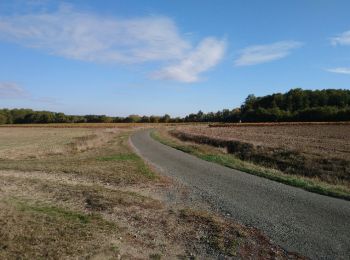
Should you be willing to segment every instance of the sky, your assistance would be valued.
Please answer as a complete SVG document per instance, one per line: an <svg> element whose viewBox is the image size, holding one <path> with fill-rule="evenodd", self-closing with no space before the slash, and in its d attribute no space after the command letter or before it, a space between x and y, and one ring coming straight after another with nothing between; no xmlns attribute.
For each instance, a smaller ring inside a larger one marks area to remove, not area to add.
<svg viewBox="0 0 350 260"><path fill-rule="evenodd" d="M126 116L131 114L183 116L200 110L207 112L238 107L250 93L258 96L287 91L292 88L315 89L333 88L350 89L350 0L295 0L291 1L269 0L215 0L156 0L100 1L0 0L0 108L28 108L80 115L87 114L104 114L112 116Z"/></svg>

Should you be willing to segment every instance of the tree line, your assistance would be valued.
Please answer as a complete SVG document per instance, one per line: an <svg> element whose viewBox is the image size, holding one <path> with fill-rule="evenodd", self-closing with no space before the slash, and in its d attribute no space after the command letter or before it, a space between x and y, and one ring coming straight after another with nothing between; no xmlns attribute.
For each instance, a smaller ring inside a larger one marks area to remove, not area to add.
<svg viewBox="0 0 350 260"><path fill-rule="evenodd" d="M248 95L241 107L232 109L225 109L215 112L203 113L201 110L197 113L193 113L181 118L179 117L173 118L166 114L163 116L148 116L130 115L126 117L114 117L103 115L86 115L82 116L74 115L66 115L63 113L58 113L46 111L36 111L29 109L0 109L0 124L21 124L44 123L170 123L193 122L275 122L298 121L350 121L350 90L335 89L315 90L303 90L299 88L292 89L286 93L277 93L260 97L252 95Z"/></svg>
<svg viewBox="0 0 350 260"><path fill-rule="evenodd" d="M297 88L284 93L277 93L260 97L253 95L248 95L241 107L230 110L226 109L216 112L204 113L200 111L196 114L191 114L185 117L185 122L271 122L326 121L350 121L350 90L335 89L315 90L304 90Z"/></svg>
<svg viewBox="0 0 350 260"><path fill-rule="evenodd" d="M67 115L63 113L58 113L47 111L35 111L31 109L0 109L0 124L34 124L57 123L166 123L171 122L180 122L180 118L172 118L168 115L160 116L145 116L131 115L127 117L114 117L103 115L86 115L82 116L76 115Z"/></svg>

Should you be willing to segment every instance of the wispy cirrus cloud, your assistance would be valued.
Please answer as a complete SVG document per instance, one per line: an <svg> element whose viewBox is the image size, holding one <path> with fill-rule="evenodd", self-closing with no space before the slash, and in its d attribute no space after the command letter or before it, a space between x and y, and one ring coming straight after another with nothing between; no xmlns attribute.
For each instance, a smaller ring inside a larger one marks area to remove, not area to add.
<svg viewBox="0 0 350 260"><path fill-rule="evenodd" d="M331 43L333 46L344 45L349 45L350 47L350 30L348 31L346 31L330 39ZM326 69L326 71L339 74L343 74L350 75L350 67L335 67L337 68L332 68Z"/></svg>
<svg viewBox="0 0 350 260"><path fill-rule="evenodd" d="M166 67L152 74L152 78L176 80L183 82L191 83L200 80L199 74L213 67L218 64L223 57L225 50L226 44L224 40L217 40L213 38L206 38L186 57L178 63Z"/></svg>
<svg viewBox="0 0 350 260"><path fill-rule="evenodd" d="M160 66L171 63L188 63L195 57L194 53L200 49L203 53L207 51L207 55L202 54L201 64L212 64L212 66L199 64L192 66L193 73L197 73L191 78L197 78L199 73L215 65L212 60L213 44L209 45L205 39L197 46L193 46L191 42L182 35L173 20L164 16L151 16L135 18L120 18L100 16L96 14L76 11L70 7L64 6L54 12L43 12L34 14L0 17L0 38L15 42L21 45L42 50L51 54L71 59L93 62L104 63L131 64L149 62L158 62ZM173 76L172 79L188 82L182 79L186 76Z"/></svg>
<svg viewBox="0 0 350 260"><path fill-rule="evenodd" d="M332 68L326 69L326 71L334 73L343 74L345 74L350 75L350 67L338 67L336 68Z"/></svg>
<svg viewBox="0 0 350 260"><path fill-rule="evenodd" d="M57 100L53 98L47 97L36 97L32 95L18 84L13 82L0 82L0 99L7 99L14 100L12 99L21 100L26 100L38 103L41 103L58 104Z"/></svg>
<svg viewBox="0 0 350 260"><path fill-rule="evenodd" d="M330 40L332 45L336 46L339 45L350 45L350 30L348 31L346 31L336 36L331 38Z"/></svg>
<svg viewBox="0 0 350 260"><path fill-rule="evenodd" d="M240 55L234 62L235 66L248 66L253 65L270 62L276 60L281 59L289 55L293 49L299 48L303 45L301 42L295 41L281 41L270 44L264 45L256 45L250 46L245 48L240 51Z"/></svg>
<svg viewBox="0 0 350 260"><path fill-rule="evenodd" d="M108 18L92 14L76 12L69 8L63 8L53 13L47 13L27 15L20 15L0 18L0 29L1 37L18 43L27 47L38 48L53 54L72 59L97 62L108 62L129 63L159 60L165 60L184 57L185 51L191 47L189 43L181 38L175 24L171 19L164 17L150 17L130 19L122 19Z"/></svg>
<svg viewBox="0 0 350 260"><path fill-rule="evenodd" d="M22 88L15 83L11 82L0 82L0 99L13 99L24 98L28 97L28 93Z"/></svg>

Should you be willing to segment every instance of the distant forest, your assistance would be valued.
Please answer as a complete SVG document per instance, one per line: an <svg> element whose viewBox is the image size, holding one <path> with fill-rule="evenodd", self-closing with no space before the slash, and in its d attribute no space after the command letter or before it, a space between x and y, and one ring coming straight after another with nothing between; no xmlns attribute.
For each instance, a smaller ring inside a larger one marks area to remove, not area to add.
<svg viewBox="0 0 350 260"><path fill-rule="evenodd" d="M291 90L284 94L278 93L261 97L257 97L253 95L248 95L241 107L233 109L223 109L222 111L206 113L201 112L190 114L183 118L173 118L166 114L163 116L147 116L131 115L127 117L113 117L102 115L87 115L83 116L69 115L46 111L34 111L30 109L0 109L0 124L20 124L43 123L87 123L91 122L96 123L119 123L123 122L130 123L167 123L190 122L280 122L303 121L350 121L350 90L333 89L317 90L303 90L299 88Z"/></svg>

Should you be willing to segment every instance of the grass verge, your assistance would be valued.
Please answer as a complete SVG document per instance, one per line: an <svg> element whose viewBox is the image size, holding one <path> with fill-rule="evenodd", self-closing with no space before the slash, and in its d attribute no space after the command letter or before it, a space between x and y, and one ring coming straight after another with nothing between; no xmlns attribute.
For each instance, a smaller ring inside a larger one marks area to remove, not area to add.
<svg viewBox="0 0 350 260"><path fill-rule="evenodd" d="M230 168L235 169L251 174L300 188L311 192L343 199L350 200L350 191L347 187L329 184L322 182L315 178L309 178L286 174L278 170L257 165L250 162L241 160L233 155L225 153L219 149L205 145L203 145L188 143L178 140L166 134L162 134L158 131L152 131L150 136L154 139L164 144L174 148L193 155L201 159L219 164Z"/></svg>

